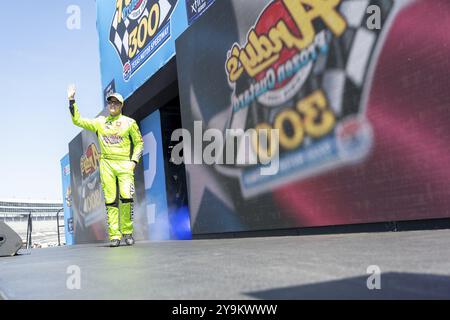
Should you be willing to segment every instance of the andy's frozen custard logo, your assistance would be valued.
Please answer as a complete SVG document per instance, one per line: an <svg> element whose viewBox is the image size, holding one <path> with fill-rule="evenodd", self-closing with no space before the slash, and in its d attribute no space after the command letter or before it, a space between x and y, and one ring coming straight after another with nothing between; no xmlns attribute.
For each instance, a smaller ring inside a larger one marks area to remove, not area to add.
<svg viewBox="0 0 450 320"><path fill-rule="evenodd" d="M80 159L80 166L83 180L87 178L97 170L99 166L99 162L100 156L96 146L93 142L88 147L85 152Z"/></svg>
<svg viewBox="0 0 450 320"><path fill-rule="evenodd" d="M320 173L345 164L364 159L370 151L373 136L370 124L365 115L365 101L370 88L371 68L375 64L378 44L394 11L409 2L401 0L397 8L392 0L273 0L264 7L255 22L250 22L245 41L234 43L226 54L225 65L226 76L232 92L230 96L231 109L228 128L254 129L258 131L276 129L279 133L279 142L274 146L269 142L269 150L279 150L280 170L276 177L263 177L259 175L259 164L223 168L216 166L223 174L239 176L244 197L251 196L288 182ZM382 29L371 30L367 27L368 7L375 6L380 8ZM260 151L265 149L253 138L251 152L260 156ZM245 148L239 147L236 158L245 158Z"/></svg>
<svg viewBox="0 0 450 320"><path fill-rule="evenodd" d="M79 212L82 217L82 223L86 227L101 219L100 211L99 210L102 206L103 200L100 185L100 180L98 175L100 155L95 144L91 143L87 148L85 152L80 159L80 166L82 178L82 182L79 191Z"/></svg>
<svg viewBox="0 0 450 320"><path fill-rule="evenodd" d="M229 81L233 83L237 81L244 71L251 77L256 76L277 62L281 63L287 60L297 52L307 48L314 41L317 31L313 24L314 20L319 19L338 37L346 30L346 21L335 8L342 0L283 0L272 2L262 13L255 26L249 32L246 44L241 47L239 44L234 44L231 50L231 54L226 63L226 67Z"/></svg>
<svg viewBox="0 0 450 320"><path fill-rule="evenodd" d="M246 43L242 45L235 43L229 52L225 67L230 85L235 88L236 82L244 75L258 82L240 97L235 93L233 97L233 106L235 111L248 105L256 98L266 105L276 105L292 97L300 88L310 73L314 62L320 54L326 52L328 48L324 29L330 30L334 36L338 37L343 34L347 26L346 21L337 8L342 0L278 0L270 3L262 12L253 28L249 30ZM276 92L270 96L270 91Z"/></svg>

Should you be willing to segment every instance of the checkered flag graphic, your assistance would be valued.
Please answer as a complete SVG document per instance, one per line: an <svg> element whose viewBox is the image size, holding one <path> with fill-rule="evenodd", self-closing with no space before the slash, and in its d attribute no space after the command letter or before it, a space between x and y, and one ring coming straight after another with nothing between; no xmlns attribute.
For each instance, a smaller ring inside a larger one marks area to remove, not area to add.
<svg viewBox="0 0 450 320"><path fill-rule="evenodd" d="M367 8L373 5L379 7L381 10L382 25L384 25L393 7L393 0L360 0L356 1L347 1L342 3L340 7L340 11L347 21L348 27L345 33L339 38L333 38L330 49L326 62L315 71L320 77L319 83L326 93L332 108L338 118L342 118L352 114L360 113L364 107L362 104L362 91L368 75L369 67L382 31L375 29L370 31L367 27L367 19L368 17Z"/></svg>
<svg viewBox="0 0 450 320"><path fill-rule="evenodd" d="M118 15L117 10L113 18L113 22L111 26L109 39L113 43L116 50L120 57L123 65L128 59L128 42L129 34L128 29L130 22L128 18L124 19L121 23L118 23Z"/></svg>

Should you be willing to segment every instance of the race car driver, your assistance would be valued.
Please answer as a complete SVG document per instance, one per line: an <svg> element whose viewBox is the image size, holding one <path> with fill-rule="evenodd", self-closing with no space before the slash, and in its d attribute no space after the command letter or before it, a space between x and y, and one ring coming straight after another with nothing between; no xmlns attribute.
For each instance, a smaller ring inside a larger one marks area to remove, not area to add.
<svg viewBox="0 0 450 320"><path fill-rule="evenodd" d="M100 161L100 175L107 213L109 238L111 247L118 247L123 236L127 245L134 245L133 230L133 205L134 183L134 170L142 155L143 147L143 140L136 121L122 114L124 99L120 94L114 93L107 97L109 113L109 117L100 116L94 119L85 119L80 116L75 99L76 88L72 85L68 89L69 106L73 123L82 128L92 131L97 134L101 152ZM118 182L120 199L120 205L116 200L116 181ZM131 141L133 145L133 150L131 153Z"/></svg>

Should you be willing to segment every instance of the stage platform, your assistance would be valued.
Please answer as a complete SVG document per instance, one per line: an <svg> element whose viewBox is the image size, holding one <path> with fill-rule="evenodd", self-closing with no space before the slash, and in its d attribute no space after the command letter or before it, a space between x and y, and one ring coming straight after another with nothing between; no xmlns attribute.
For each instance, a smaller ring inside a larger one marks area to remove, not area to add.
<svg viewBox="0 0 450 320"><path fill-rule="evenodd" d="M429 231L419 231L330 235L251 238L185 241L139 242L133 247L108 248L105 244L81 245L31 250L31 254L0 258L0 297L6 299L213 299L450 299L450 230ZM371 290L367 289L367 268L371 265L377 265L381 271L381 290ZM78 266L80 271L80 289L67 289L69 266Z"/></svg>

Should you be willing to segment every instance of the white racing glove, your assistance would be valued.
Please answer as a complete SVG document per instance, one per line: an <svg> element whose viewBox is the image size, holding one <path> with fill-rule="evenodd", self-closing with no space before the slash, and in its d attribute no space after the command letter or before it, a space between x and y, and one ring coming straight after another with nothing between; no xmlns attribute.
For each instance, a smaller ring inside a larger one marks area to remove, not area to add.
<svg viewBox="0 0 450 320"><path fill-rule="evenodd" d="M72 84L68 86L67 91L67 95L69 100L74 100L75 98L76 88L74 84Z"/></svg>

